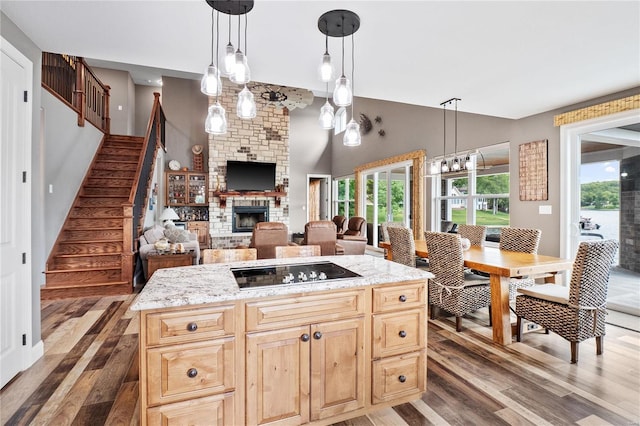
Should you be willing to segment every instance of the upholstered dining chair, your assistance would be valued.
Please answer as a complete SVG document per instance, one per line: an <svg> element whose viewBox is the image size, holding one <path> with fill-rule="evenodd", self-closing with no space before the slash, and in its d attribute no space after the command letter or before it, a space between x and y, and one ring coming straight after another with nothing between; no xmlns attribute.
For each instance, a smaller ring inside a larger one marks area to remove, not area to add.
<svg viewBox="0 0 640 426"><path fill-rule="evenodd" d="M298 246L279 246L275 248L275 254L276 258L291 258L298 257L321 256L321 249L320 245L300 245Z"/></svg>
<svg viewBox="0 0 640 426"><path fill-rule="evenodd" d="M459 234L461 238L467 238L470 242L472 246L483 246L486 236L486 226L478 225L472 225L460 224L457 229L457 233Z"/></svg>
<svg viewBox="0 0 640 426"><path fill-rule="evenodd" d="M485 307L489 308L489 318L491 318L491 294L488 280L477 280L465 279L463 251L459 235L439 232L425 232L425 238L429 257L430 271L436 276L428 282L428 291L431 319L435 319L435 307L442 309L456 316L456 331L462 331L462 316Z"/></svg>
<svg viewBox="0 0 640 426"><path fill-rule="evenodd" d="M537 254L539 244L541 237L541 230L525 228L506 227L501 229L500 236L500 242L499 249L504 250L535 254ZM524 277L522 278L513 278L510 280L509 293L509 300L515 300L517 289L536 285L534 277Z"/></svg>
<svg viewBox="0 0 640 426"><path fill-rule="evenodd" d="M391 227L396 227L400 226L400 227L404 226L404 224L400 222L382 222L380 225L382 236L382 241L388 242L390 241L389 237L388 228Z"/></svg>
<svg viewBox="0 0 640 426"><path fill-rule="evenodd" d="M238 261L257 260L257 249L253 248L242 248L238 249L204 249L202 252L202 264L217 263L225 263Z"/></svg>
<svg viewBox="0 0 640 426"><path fill-rule="evenodd" d="M287 225L281 222L258 222L254 227L249 248L257 248L257 259L275 258L275 246L295 245L296 244L289 241L288 229Z"/></svg>
<svg viewBox="0 0 640 426"><path fill-rule="evenodd" d="M389 239L391 255L393 261L407 266L416 267L415 243L412 231L411 229L403 226L391 226L387 228Z"/></svg>
<svg viewBox="0 0 640 426"><path fill-rule="evenodd" d="M522 338L522 320L525 319L540 325L548 331L553 331L571 343L571 363L578 363L578 343L594 336L596 340L596 354L601 355L603 351L603 340L605 333L606 297L611 266L619 243L614 240L596 240L580 242L573 266L569 287L553 284L545 284L519 289L516 299L517 333L516 338L519 343Z"/></svg>

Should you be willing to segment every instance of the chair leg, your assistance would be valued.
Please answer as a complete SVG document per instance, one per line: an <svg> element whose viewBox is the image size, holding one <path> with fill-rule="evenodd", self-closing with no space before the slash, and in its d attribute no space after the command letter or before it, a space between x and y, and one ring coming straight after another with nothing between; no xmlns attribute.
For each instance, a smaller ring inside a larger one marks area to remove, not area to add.
<svg viewBox="0 0 640 426"><path fill-rule="evenodd" d="M603 337L605 336L597 336L596 339L596 353L597 355L601 355L603 352Z"/></svg>
<svg viewBox="0 0 640 426"><path fill-rule="evenodd" d="M459 332L462 330L462 317L460 316L456 316L456 331Z"/></svg>
<svg viewBox="0 0 640 426"><path fill-rule="evenodd" d="M431 320L435 320L436 318L436 314L435 309L436 311L436 306L434 304L430 304L430 318Z"/></svg>
<svg viewBox="0 0 640 426"><path fill-rule="evenodd" d="M490 326L494 325L492 323L492 309L490 303L488 306L489 322L489 326Z"/></svg>
<svg viewBox="0 0 640 426"><path fill-rule="evenodd" d="M571 362L572 364L577 363L578 353L578 342L573 342L572 340L571 345Z"/></svg>
<svg viewBox="0 0 640 426"><path fill-rule="evenodd" d="M517 316L516 329L516 340L517 342L521 342L522 330L523 323L522 318L523 317Z"/></svg>

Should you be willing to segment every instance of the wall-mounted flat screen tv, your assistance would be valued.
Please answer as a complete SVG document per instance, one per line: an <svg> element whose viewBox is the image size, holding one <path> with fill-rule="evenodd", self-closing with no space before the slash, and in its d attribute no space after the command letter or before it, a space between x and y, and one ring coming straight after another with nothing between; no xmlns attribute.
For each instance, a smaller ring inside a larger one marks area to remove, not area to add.
<svg viewBox="0 0 640 426"><path fill-rule="evenodd" d="M251 162L235 161L227 160L226 181L226 185L227 191L274 191L275 187L276 163Z"/></svg>

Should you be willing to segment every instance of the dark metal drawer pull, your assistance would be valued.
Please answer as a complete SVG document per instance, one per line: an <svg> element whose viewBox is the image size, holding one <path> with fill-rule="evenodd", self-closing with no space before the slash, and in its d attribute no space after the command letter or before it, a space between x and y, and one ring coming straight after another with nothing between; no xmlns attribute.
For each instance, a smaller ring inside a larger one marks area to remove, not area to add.
<svg viewBox="0 0 640 426"><path fill-rule="evenodd" d="M195 378L196 377L198 373L197 369L193 368L190 368L187 372L187 376L191 378Z"/></svg>
<svg viewBox="0 0 640 426"><path fill-rule="evenodd" d="M187 325L187 330L191 332L197 331L198 327L197 323L193 322L192 322Z"/></svg>

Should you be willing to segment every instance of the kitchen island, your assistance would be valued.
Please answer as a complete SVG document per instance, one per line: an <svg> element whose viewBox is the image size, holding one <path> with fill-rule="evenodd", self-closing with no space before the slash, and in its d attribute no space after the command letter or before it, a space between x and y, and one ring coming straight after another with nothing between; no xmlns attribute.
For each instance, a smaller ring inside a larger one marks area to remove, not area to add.
<svg viewBox="0 0 640 426"><path fill-rule="evenodd" d="M142 424L329 424L365 414L381 408L418 399L426 389L426 282L430 273L371 256L364 255L262 260L161 269L154 274L131 307L140 311L140 408ZM272 279L281 284L268 284Z"/></svg>

